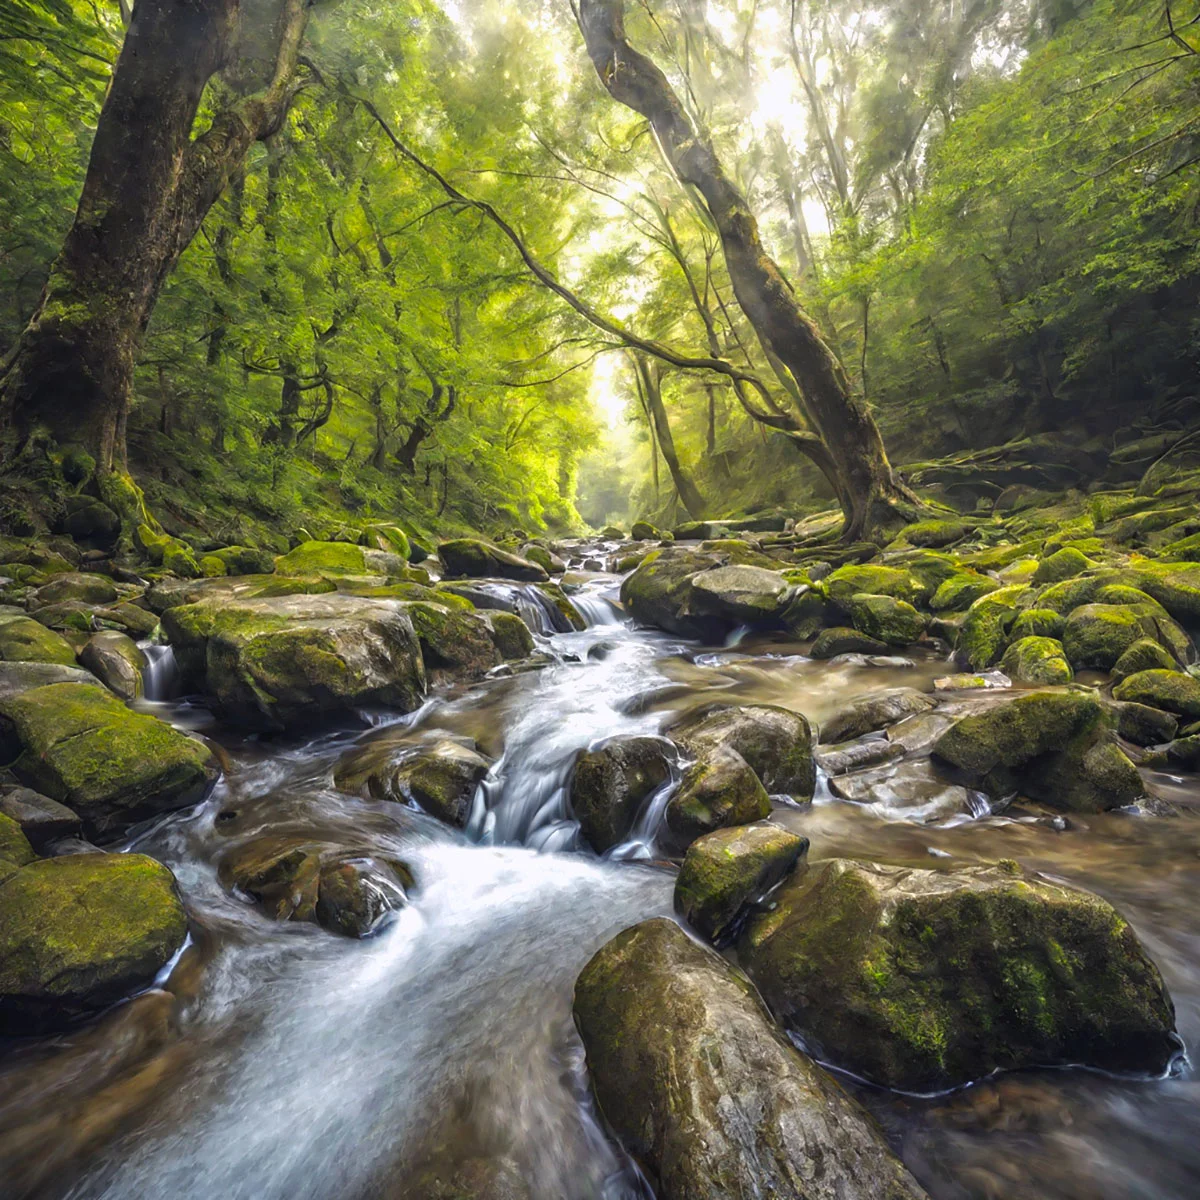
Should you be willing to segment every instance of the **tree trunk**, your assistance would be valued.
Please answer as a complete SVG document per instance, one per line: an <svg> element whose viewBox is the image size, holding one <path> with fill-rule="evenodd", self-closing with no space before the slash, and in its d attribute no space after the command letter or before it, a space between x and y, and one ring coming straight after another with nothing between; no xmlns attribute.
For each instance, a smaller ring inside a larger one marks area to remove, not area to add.
<svg viewBox="0 0 1200 1200"><path fill-rule="evenodd" d="M696 521L705 516L705 503L694 482L679 461L661 393L659 364L643 355L635 355L634 359L640 387L652 418L660 449L678 494L689 514Z"/></svg>
<svg viewBox="0 0 1200 1200"><path fill-rule="evenodd" d="M280 0L275 18L275 58L267 84L217 112L209 129L193 141L192 132L204 88L213 75L237 65L241 9L238 0L138 0L99 119L78 210L33 316L9 358L0 382L0 427L23 441L40 426L62 441L82 441L93 449L103 472L120 466L124 458L123 433L139 346L164 281L252 145L278 127L291 100L292 77L307 16L304 0Z"/></svg>
<svg viewBox="0 0 1200 1200"><path fill-rule="evenodd" d="M780 359L801 389L805 416L824 444L841 483L839 493L846 518L843 536L851 539L883 534L906 523L920 507L916 497L893 473L877 426L866 405L852 394L844 369L803 310L761 242L757 223L739 189L725 173L706 132L695 129L662 70L625 41L623 0L580 0L580 27L595 69L611 96L648 119L666 158L681 181L695 187L703 197L719 233L737 301L763 341Z"/></svg>

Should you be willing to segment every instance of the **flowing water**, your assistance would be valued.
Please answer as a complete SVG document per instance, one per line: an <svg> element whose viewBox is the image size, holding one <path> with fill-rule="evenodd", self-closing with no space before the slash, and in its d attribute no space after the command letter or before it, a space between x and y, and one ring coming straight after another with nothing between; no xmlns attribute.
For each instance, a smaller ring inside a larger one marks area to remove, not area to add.
<svg viewBox="0 0 1200 1200"><path fill-rule="evenodd" d="M821 720L852 699L904 683L925 686L950 668L933 657L882 665L815 662L781 639L738 637L725 647L701 647L624 624L611 601L615 580L599 576L574 598L590 627L570 634L539 600L507 585L486 585L498 606L521 613L555 661L540 671L496 678L431 699L414 715L374 713L305 741L243 739L210 723L201 707L174 700L170 651L153 646L147 696L155 711L220 741L226 776L200 808L165 819L129 843L166 861L178 876L192 919L192 940L156 987L70 1035L9 1045L0 1063L0 1196L132 1200L421 1198L430 1174L453 1164L527 1182L536 1198L627 1200L652 1194L633 1166L605 1135L588 1100L581 1048L569 1017L573 980L592 953L622 927L670 911L673 877L654 840L670 783L650 800L629 840L600 859L581 846L566 795L577 752L614 734L656 734L681 710L715 701L781 703ZM1200 1088L1189 1063L1179 1075L1165 1080L1121 1080L1077 1070L1012 1073L939 1098L898 1097L850 1082L936 1200L1192 1198L1200 1193ZM1200 860L1200 789L1164 775L1155 786L1182 809L1175 818L1112 814L1060 822L966 805L956 813L836 800L823 782L811 807L779 807L776 818L811 838L814 857L841 854L923 866L1016 858L1028 867L1102 892L1127 914L1164 972L1188 1046L1200 1036L1200 929L1194 916ZM220 885L217 868L232 852L267 834L326 840L367 856L405 860L417 880L408 905L376 936L356 943L305 924L277 924ZM336 765L397 738L437 736L471 739L496 762L478 791L465 836L405 806L343 794L332 786Z"/></svg>

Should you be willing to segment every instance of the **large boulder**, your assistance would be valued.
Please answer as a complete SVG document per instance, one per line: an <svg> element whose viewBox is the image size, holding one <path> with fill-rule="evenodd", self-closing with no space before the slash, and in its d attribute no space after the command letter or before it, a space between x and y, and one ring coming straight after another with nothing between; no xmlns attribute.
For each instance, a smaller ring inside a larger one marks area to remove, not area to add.
<svg viewBox="0 0 1200 1200"><path fill-rule="evenodd" d="M728 619L697 611L692 605L692 579L702 571L725 565L718 554L676 547L652 551L622 583L620 597L625 609L640 623L663 629L685 637L696 637L702 640L720 640L732 625Z"/></svg>
<svg viewBox="0 0 1200 1200"><path fill-rule="evenodd" d="M76 665L76 652L65 639L30 617L0 617L0 661L48 663L70 666Z"/></svg>
<svg viewBox="0 0 1200 1200"><path fill-rule="evenodd" d="M129 701L139 698L144 692L143 676L148 666L145 654L130 637L117 631L103 630L92 635L79 653L79 663L91 672L122 700Z"/></svg>
<svg viewBox="0 0 1200 1200"><path fill-rule="evenodd" d="M820 740L822 744L840 743L886 727L908 717L934 708L936 703L932 697L912 688L899 688L880 695L867 697L856 701L833 715L820 728Z"/></svg>
<svg viewBox="0 0 1200 1200"><path fill-rule="evenodd" d="M1080 692L1032 692L958 721L935 742L933 756L955 767L967 781L996 797L1019 793L1059 808L1074 811L1100 811L1132 803L1146 791L1136 768L1114 742L1103 705L1091 694Z"/></svg>
<svg viewBox="0 0 1200 1200"><path fill-rule="evenodd" d="M706 613L738 623L761 623L773 621L780 616L784 608L789 585L780 573L755 566L730 565L700 572L692 580L691 605L697 612Z"/></svg>
<svg viewBox="0 0 1200 1200"><path fill-rule="evenodd" d="M727 939L749 906L763 897L794 869L808 849L809 840L777 825L763 823L718 830L697 839L688 848L676 880L674 899L675 907L691 925L711 941L721 942Z"/></svg>
<svg viewBox="0 0 1200 1200"><path fill-rule="evenodd" d="M836 606L844 608L846 601L857 594L883 595L914 604L926 596L929 591L910 572L902 568L873 564L842 566L831 573L824 581L828 597Z"/></svg>
<svg viewBox="0 0 1200 1200"><path fill-rule="evenodd" d="M815 785L812 730L805 716L782 707L763 705L709 708L687 717L667 730L668 736L694 758L702 758L721 747L735 750L757 775L769 794L787 794L798 801L812 797Z"/></svg>
<svg viewBox="0 0 1200 1200"><path fill-rule="evenodd" d="M815 659L824 660L851 653L859 653L873 655L887 655L890 649L887 643L867 635L854 628L836 626L822 630L815 640L810 651L810 656Z"/></svg>
<svg viewBox="0 0 1200 1200"><path fill-rule="evenodd" d="M162 622L186 679L204 686L225 718L256 729L278 730L331 713L379 704L409 712L418 706L425 693L426 682L420 642L406 604L391 599L368 599L337 593L261 598L212 599L166 610Z"/></svg>
<svg viewBox="0 0 1200 1200"><path fill-rule="evenodd" d="M893 645L905 645L917 641L925 631L929 619L907 602L884 595L859 594L848 598L842 605L856 629L868 637Z"/></svg>
<svg viewBox="0 0 1200 1200"><path fill-rule="evenodd" d="M1041 685L1062 685L1072 682L1073 674L1060 641L1049 637L1029 636L1017 639L1008 647L1000 661L999 669L1013 680Z"/></svg>
<svg viewBox="0 0 1200 1200"><path fill-rule="evenodd" d="M448 577L501 578L533 582L545 582L550 578L547 570L539 564L479 540L464 538L443 542L438 546L438 555Z"/></svg>
<svg viewBox="0 0 1200 1200"><path fill-rule="evenodd" d="M1135 611L1126 606L1096 603L1082 605L1074 609L1067 618L1062 639L1063 647L1069 661L1077 670L1086 668L1109 670L1133 644L1154 631L1153 621L1146 621Z"/></svg>
<svg viewBox="0 0 1200 1200"><path fill-rule="evenodd" d="M305 541L287 553L274 560L274 572L281 576L362 576L374 573L368 566L367 552L363 547L345 542ZM229 571L229 574L249 574L245 572ZM226 562L227 572L230 565Z"/></svg>
<svg viewBox="0 0 1200 1200"><path fill-rule="evenodd" d="M1118 700L1136 702L1159 708L1190 720L1200 719L1200 681L1188 674L1172 670L1153 669L1140 671L1127 677L1113 689L1113 695Z"/></svg>
<svg viewBox="0 0 1200 1200"><path fill-rule="evenodd" d="M653 737L634 736L613 738L596 748L585 751L577 759L570 787L570 799L572 810L588 843L601 854L624 840L632 829L641 808L648 797L668 780L671 770L664 743Z"/></svg>
<svg viewBox="0 0 1200 1200"><path fill-rule="evenodd" d="M80 683L98 685L99 681L89 672L79 667L43 662L16 662L0 661L0 701L13 697L30 690L56 683Z"/></svg>
<svg viewBox="0 0 1200 1200"><path fill-rule="evenodd" d="M660 1200L725 1200L756 1197L795 1200L912 1200L925 1195L892 1153L871 1118L837 1083L796 1050L773 1025L754 992L718 955L692 941L672 922L659 917L626 930L603 947L585 967L575 986L574 1017L584 1044L590 1078L601 1112L627 1150L645 1171Z"/></svg>
<svg viewBox="0 0 1200 1200"><path fill-rule="evenodd" d="M1019 615L1019 603L1027 590L1022 586L1014 585L986 594L971 604L964 618L958 641L958 654L964 665L975 671L985 670L997 663L1009 640L1009 632Z"/></svg>
<svg viewBox="0 0 1200 1200"><path fill-rule="evenodd" d="M54 577L51 581L36 590L33 599L33 608L39 608L49 604L65 601L78 601L95 605L106 605L117 601L118 593L112 580L104 576L92 573L64 573Z"/></svg>
<svg viewBox="0 0 1200 1200"><path fill-rule="evenodd" d="M719 828L741 825L764 819L771 814L770 798L758 776L738 752L727 746L718 746L705 754L686 770L677 790L668 801L666 809L666 825L676 844L686 846L696 838Z"/></svg>
<svg viewBox="0 0 1200 1200"><path fill-rule="evenodd" d="M75 810L91 835L114 835L139 820L199 802L214 783L218 773L215 759L208 747L154 717L132 711L102 687L87 684L59 683L38 687L0 700L0 745L13 759L12 770L23 783Z"/></svg>
<svg viewBox="0 0 1200 1200"><path fill-rule="evenodd" d="M942 872L834 859L806 867L775 893L773 910L751 919L738 942L739 960L751 974L775 1016L832 1062L885 1087L924 1092L961 1086L995 1071L1052 1064L1082 1064L1115 1071L1162 1072L1178 1051L1173 1007L1158 971L1123 917L1101 897L1023 874L1014 862Z"/></svg>
<svg viewBox="0 0 1200 1200"><path fill-rule="evenodd" d="M63 1027L79 1017L98 1012L133 992L149 986L185 940L188 924L169 869L143 855L88 853L37 861L25 866L0 883L0 1033L25 1034Z"/></svg>

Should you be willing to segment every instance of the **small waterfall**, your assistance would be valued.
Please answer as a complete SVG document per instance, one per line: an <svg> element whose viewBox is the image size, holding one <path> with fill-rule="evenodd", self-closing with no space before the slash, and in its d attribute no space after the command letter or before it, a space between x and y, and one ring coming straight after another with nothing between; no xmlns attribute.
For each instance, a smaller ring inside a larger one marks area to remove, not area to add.
<svg viewBox="0 0 1200 1200"><path fill-rule="evenodd" d="M572 602L590 627L619 625L622 620L622 612L604 595L595 591L577 593L570 596Z"/></svg>
<svg viewBox="0 0 1200 1200"><path fill-rule="evenodd" d="M545 637L558 633L570 632L572 628L569 621L558 609L554 602L535 585L492 581L472 581L468 583L455 583L451 590L471 601L478 608L507 612L520 617L535 635Z"/></svg>
<svg viewBox="0 0 1200 1200"><path fill-rule="evenodd" d="M179 683L179 672L173 647L167 644L147 642L139 644L148 662L143 675L145 700L154 701L164 701L174 698L177 692Z"/></svg>

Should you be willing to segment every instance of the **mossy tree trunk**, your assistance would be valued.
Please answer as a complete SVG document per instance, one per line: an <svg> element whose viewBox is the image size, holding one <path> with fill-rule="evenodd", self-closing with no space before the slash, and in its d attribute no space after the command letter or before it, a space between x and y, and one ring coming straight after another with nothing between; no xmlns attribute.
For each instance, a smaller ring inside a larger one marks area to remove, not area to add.
<svg viewBox="0 0 1200 1200"><path fill-rule="evenodd" d="M802 308L777 265L762 245L757 222L740 190L725 171L706 132L695 127L665 75L653 61L628 44L624 27L624 0L580 0L579 18L588 53L603 85L615 99L649 120L668 163L681 181L696 188L704 200L719 233L736 299L767 349L777 357L798 385L806 421L821 441L837 478L835 489L846 515L845 537L857 538L886 532L910 520L921 505L915 496L896 476L888 460L880 432L866 404L854 394L840 362Z"/></svg>
<svg viewBox="0 0 1200 1200"><path fill-rule="evenodd" d="M295 70L308 10L305 0L282 0L252 10L263 28L251 28L239 0L138 0L100 116L77 212L30 321L6 363L0 382L0 429L21 444L40 428L62 441L82 441L93 451L103 472L123 467L124 429L138 349L163 284L218 197L242 166L249 147L279 128L295 90ZM220 72L228 101L201 135L192 135L205 85Z"/></svg>
<svg viewBox="0 0 1200 1200"><path fill-rule="evenodd" d="M679 460L661 392L661 375L658 362L641 353L633 356L638 390L651 418L658 445L680 499L692 520L700 520L705 514L705 503L696 485Z"/></svg>

